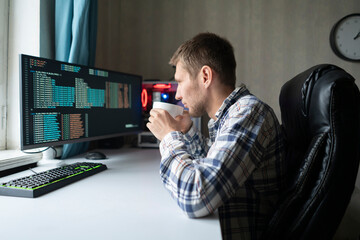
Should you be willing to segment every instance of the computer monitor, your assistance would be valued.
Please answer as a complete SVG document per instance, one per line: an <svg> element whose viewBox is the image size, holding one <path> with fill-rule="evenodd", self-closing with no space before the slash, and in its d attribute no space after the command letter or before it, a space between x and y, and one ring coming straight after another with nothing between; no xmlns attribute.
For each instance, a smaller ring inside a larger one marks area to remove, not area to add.
<svg viewBox="0 0 360 240"><path fill-rule="evenodd" d="M123 73L74 64L21 54L20 58L21 92L21 150L50 146L56 146L71 143L109 138L142 132L142 110L141 101L142 77L138 75Z"/></svg>

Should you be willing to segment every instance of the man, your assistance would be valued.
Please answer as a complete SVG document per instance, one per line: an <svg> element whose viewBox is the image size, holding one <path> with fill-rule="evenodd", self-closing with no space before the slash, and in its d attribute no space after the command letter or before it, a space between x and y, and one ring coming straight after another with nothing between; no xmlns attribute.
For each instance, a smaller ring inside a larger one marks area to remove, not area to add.
<svg viewBox="0 0 360 240"><path fill-rule="evenodd" d="M160 170L162 181L182 210L191 218L201 217L212 213L218 209L223 239L258 239L266 227L269 220L272 215L280 193L284 169L283 165L284 149L282 132L277 119L271 108L251 94L242 83L241 87L235 88L235 74L236 62L234 57L233 48L228 41L214 34L208 33L202 33L181 45L171 58L170 63L176 67L175 78L178 84L176 95L176 99L180 99L188 111L174 119L164 110L152 108L147 126L152 133L160 140L161 163ZM205 114L210 117L209 125L209 139L205 139L193 126L190 116L199 117Z"/></svg>

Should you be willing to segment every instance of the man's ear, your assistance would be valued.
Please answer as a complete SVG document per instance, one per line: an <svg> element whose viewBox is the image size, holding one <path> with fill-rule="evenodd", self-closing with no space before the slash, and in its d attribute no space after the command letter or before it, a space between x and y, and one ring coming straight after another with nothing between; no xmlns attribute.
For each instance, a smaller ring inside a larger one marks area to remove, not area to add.
<svg viewBox="0 0 360 240"><path fill-rule="evenodd" d="M213 71L209 66L205 65L201 68L200 72L201 76L201 85L202 83L204 87L207 88L210 86L213 80Z"/></svg>

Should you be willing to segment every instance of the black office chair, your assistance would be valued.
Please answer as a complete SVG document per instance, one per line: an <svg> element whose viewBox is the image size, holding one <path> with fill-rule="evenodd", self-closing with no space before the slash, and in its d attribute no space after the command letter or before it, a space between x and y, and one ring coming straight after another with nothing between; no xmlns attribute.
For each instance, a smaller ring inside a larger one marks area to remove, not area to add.
<svg viewBox="0 0 360 240"><path fill-rule="evenodd" d="M337 66L325 64L313 67L298 75L286 83L281 89L280 98L281 117L287 143L287 151L286 160L288 164L288 172L286 191L263 236L264 239L332 239L342 219L351 197L353 191L359 165L360 153L360 94L353 77Z"/></svg>

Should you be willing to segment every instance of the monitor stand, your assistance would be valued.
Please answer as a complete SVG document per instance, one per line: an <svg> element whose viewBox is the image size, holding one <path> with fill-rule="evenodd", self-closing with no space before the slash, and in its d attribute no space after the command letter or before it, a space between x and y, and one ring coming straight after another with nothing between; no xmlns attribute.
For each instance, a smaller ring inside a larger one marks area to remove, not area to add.
<svg viewBox="0 0 360 240"><path fill-rule="evenodd" d="M65 165L65 161L60 159L56 159L57 155L59 155L58 151L62 149L56 147L56 151L54 148L48 148L48 149L42 152L42 159L36 164L39 166L52 166L57 167ZM60 154L61 156L61 153Z"/></svg>

